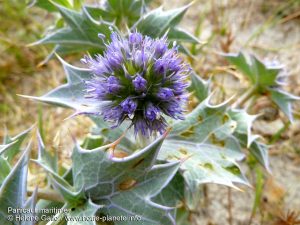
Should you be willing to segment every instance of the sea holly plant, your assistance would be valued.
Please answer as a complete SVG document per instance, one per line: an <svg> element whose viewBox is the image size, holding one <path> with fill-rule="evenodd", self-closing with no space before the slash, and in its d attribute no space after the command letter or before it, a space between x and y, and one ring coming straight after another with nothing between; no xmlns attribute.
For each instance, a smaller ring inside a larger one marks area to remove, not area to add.
<svg viewBox="0 0 300 225"><path fill-rule="evenodd" d="M180 43L186 42L196 44L200 41L191 34L183 29L176 27L182 18L190 5L171 10L165 11L161 8L149 11L147 5L151 1L137 0L130 0L122 1L108 0L101 4L92 5L82 4L82 9L78 11L71 7L62 3L65 1L46 1L48 8L51 9L56 8L65 22L63 27L59 27L32 45L43 44L52 44L55 46L54 51L60 54L68 54L88 51L92 54L97 53L101 53L105 47L103 42L98 42L96 34L100 33L104 35L106 39L110 39L110 27L116 31L121 30L124 34L129 30L133 31L137 29L143 34L153 38L160 37L166 34L170 40L174 40ZM186 48L180 45L180 49L188 53Z"/></svg>
<svg viewBox="0 0 300 225"><path fill-rule="evenodd" d="M179 166L179 162L160 164L156 163L157 156L166 134L165 134L143 149L125 157L119 158L117 154L113 150L117 146L119 141L90 150L83 149L77 142L73 151L72 162L72 181L73 185L70 185L67 180L57 174L49 165L45 156L45 149L41 149L40 157L37 161L48 172L54 188L59 192L65 201L65 207L72 208L72 211L67 216L80 218L80 215L100 216L120 217L125 218L124 221L114 222L118 224L174 224L174 218L172 213L175 208L162 205L153 201L152 198L158 195L161 191L170 181L176 173Z"/></svg>
<svg viewBox="0 0 300 225"><path fill-rule="evenodd" d="M83 68L72 66L59 57L67 76L67 83L40 97L27 97L50 104L73 108L76 112L71 116L84 115L89 116L95 123L90 135L82 143L86 150L77 143L73 151L71 171L71 181L58 174L41 153L37 162L48 172L51 186L59 192L67 208L74 208L73 213L67 216L90 215L101 215L122 216L126 214L140 216L145 224L175 224L179 219L177 213L196 209L201 197L199 186L206 183L216 183L239 189L240 185L248 186L249 184L238 163L249 154L269 170L266 146L258 141L258 136L251 133L251 126L256 117L248 114L245 110L231 108L232 99L218 105L211 105L210 82L202 80L181 58L176 45L170 45L166 36L155 39L135 31L124 37L116 31L111 34L110 41L105 42L106 49L103 54L83 56L82 62ZM191 112L187 112L187 102L191 95L195 96L199 103ZM134 224L127 222L113 221L117 224ZM104 42L104 36L99 33L99 41ZM175 175L176 182L171 181Z"/></svg>
<svg viewBox="0 0 300 225"><path fill-rule="evenodd" d="M33 191L31 196L27 199L27 173L28 169L29 155L31 148L31 143L28 144L25 150L21 150L21 145L23 141L31 130L31 128L12 138L6 136L4 140L5 145L1 145L0 160L0 224L15 225L16 218L29 217L34 217L34 211L37 195L37 189ZM18 224L23 225L32 225L36 223L36 221L32 220L27 221L20 219L19 220ZM10 162L14 159L17 153L22 154L14 165ZM26 209L29 211L15 211L18 209Z"/></svg>
<svg viewBox="0 0 300 225"><path fill-rule="evenodd" d="M250 83L249 89L241 99L237 103L238 105L245 104L247 101L260 96L267 96L288 118L291 122L293 119L292 106L292 102L299 99L299 97L293 95L282 89L285 84L286 74L283 66L277 62L263 62L253 55L247 55L241 52L237 54L224 54L225 58L239 70L242 74L246 76Z"/></svg>

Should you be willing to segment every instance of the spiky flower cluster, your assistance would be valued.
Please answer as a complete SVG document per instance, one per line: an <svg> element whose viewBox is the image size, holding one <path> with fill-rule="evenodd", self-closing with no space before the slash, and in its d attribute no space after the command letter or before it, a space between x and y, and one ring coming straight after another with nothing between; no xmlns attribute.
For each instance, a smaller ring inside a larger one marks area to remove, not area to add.
<svg viewBox="0 0 300 225"><path fill-rule="evenodd" d="M175 119L183 119L184 106L187 100L187 94L186 89L188 85L186 79L190 69L179 57L177 49L175 45L170 49L168 49L168 43L165 37L158 39L153 39L147 36L143 36L137 32L131 33L128 38L123 38L118 34L114 32L111 35L111 42L106 45L107 49L103 55L97 55L93 58L87 55L82 61L88 65L94 75L93 79L86 82L86 97L99 101L105 102L99 113L105 120L114 122L116 126L120 125L125 119L131 119L136 134L140 132L143 136L148 136L157 131L163 133L167 127L167 123L163 115L166 115Z"/></svg>

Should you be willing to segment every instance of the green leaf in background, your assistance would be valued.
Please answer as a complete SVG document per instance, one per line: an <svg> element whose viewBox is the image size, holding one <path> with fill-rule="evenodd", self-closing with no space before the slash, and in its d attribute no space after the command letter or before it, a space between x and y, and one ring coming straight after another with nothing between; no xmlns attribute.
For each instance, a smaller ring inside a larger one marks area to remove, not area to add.
<svg viewBox="0 0 300 225"><path fill-rule="evenodd" d="M7 216L11 215L15 216L19 215L21 216L24 214L8 212L9 208L15 209L26 208L33 208L35 204L34 205L34 201L36 193L35 191L31 199L26 202L27 190L27 176L28 164L30 148L31 148L29 143L26 149L16 164L11 170L8 175L4 180L0 188L0 223L7 225L12 224L16 224L6 220ZM35 221L22 221L17 224L25 225L34 225ZM27 217L31 215L26 214Z"/></svg>
<svg viewBox="0 0 300 225"><path fill-rule="evenodd" d="M259 163L270 173L271 171L269 163L268 146L256 140L250 145L249 150L250 152Z"/></svg>
<svg viewBox="0 0 300 225"><path fill-rule="evenodd" d="M209 96L210 92L210 81L206 81L204 80L198 75L193 71L191 74L191 84L189 88L189 91L192 92L199 101L200 102L204 101Z"/></svg>
<svg viewBox="0 0 300 225"><path fill-rule="evenodd" d="M158 37L162 37L164 34L168 32L167 36L172 40L180 41L184 42L199 43L198 39L188 32L176 27L179 23L188 9L192 5L190 4L183 7L166 11L163 11L162 7L151 11L139 20L131 29L136 29L144 35L150 36L154 38Z"/></svg>
<svg viewBox="0 0 300 225"><path fill-rule="evenodd" d="M258 141L259 135L255 135L251 134L251 129L253 121L259 116L253 115L249 115L245 110L235 109L230 109L228 113L233 120L237 121L237 127L234 133L234 137L235 136L239 139L242 146L249 149L250 154L253 155L256 160L269 172L270 172L269 160L268 153L268 146Z"/></svg>
<svg viewBox="0 0 300 225"><path fill-rule="evenodd" d="M231 118L235 121L237 122L237 126L235 130L234 134L241 135L245 135L247 141L246 142L245 147L250 147L253 142L261 136L257 135L253 135L251 131L251 128L253 123L257 118L259 116L255 115L249 115L245 110L237 109L229 109L228 113L230 117Z"/></svg>
<svg viewBox="0 0 300 225"><path fill-rule="evenodd" d="M7 160L0 156L0 186L1 186L3 182L10 172L11 168L11 167Z"/></svg>
<svg viewBox="0 0 300 225"><path fill-rule="evenodd" d="M36 206L37 198L38 188L36 187L33 192L31 196L27 200L24 205L23 208L30 210L32 210L33 211L26 216L28 216L32 218L37 215L36 214L34 210ZM28 220L30 221L22 221L22 225L36 225L36 222L31 220L32 221Z"/></svg>
<svg viewBox="0 0 300 225"><path fill-rule="evenodd" d="M14 137L10 137L9 135L5 135L2 146L1 144L0 147L0 157L6 158L5 159L9 162L11 162L16 155L20 152L22 143L27 136L30 131L31 131L33 127L30 127L30 128L17 135Z"/></svg>
<svg viewBox="0 0 300 225"><path fill-rule="evenodd" d="M283 66L279 65L269 65L266 63L264 63L258 59L253 55L249 55L248 59L245 54L241 53L235 54L224 54L225 58L231 63L248 78L252 85L254 94L259 95L265 95L269 97L283 112L289 119L291 121L293 120L292 109L291 103L296 100L300 100L300 98L290 94L282 90L283 83L279 81L283 78L282 74L283 70Z"/></svg>
<svg viewBox="0 0 300 225"><path fill-rule="evenodd" d="M125 0L121 1L117 0L105 0L102 5L91 5L85 6L87 10L91 15L91 16L97 20L102 19L112 22L114 21L117 26L119 27L124 26L122 27L127 26L129 27L133 25L146 11L147 3L148 5L150 1L138 0Z"/></svg>
<svg viewBox="0 0 300 225"><path fill-rule="evenodd" d="M289 93L284 91L277 87L278 88L270 88L269 90L271 94L271 98L274 103L282 110L285 115L287 115L290 121L293 121L292 105L291 103L297 100L298 102L300 99L300 98Z"/></svg>
<svg viewBox="0 0 300 225"><path fill-rule="evenodd" d="M4 144L0 145L0 155L1 155L13 145L14 145L15 142L12 142L8 144Z"/></svg>
<svg viewBox="0 0 300 225"><path fill-rule="evenodd" d="M81 13L76 11L75 3L71 3L67 1L60 2L62 0L50 1L44 1L37 1L37 5L51 11L58 10L67 25L65 27L57 26L58 29L31 45L44 44L54 44L55 48L49 57L45 61L49 60L55 52L62 55L89 51L91 54L100 53L104 50L104 42L98 38L98 33L103 33L108 40L110 37L111 29L118 30L122 30L126 33L128 28L133 31L137 30L143 34L154 38L163 36L166 32L170 41L174 41L178 42L180 47L179 50L186 54L190 54L186 47L179 44L184 42L196 44L200 43L196 37L187 31L177 27L183 16L191 4L177 9L165 11L160 8L154 10L145 15L147 7L150 1L138 0L123 0L125 1L108 0L101 4L87 5L83 5ZM62 24L61 18L58 24ZM82 6L81 2L76 5Z"/></svg>
<svg viewBox="0 0 300 225"><path fill-rule="evenodd" d="M151 11L143 17L137 23L133 28L135 28L144 35L148 35L152 37L160 37L164 35L170 27L173 27L177 25L183 17L186 12L190 6L191 5L189 5L176 9L165 11L163 11L162 7L156 9L152 11Z"/></svg>
<svg viewBox="0 0 300 225"><path fill-rule="evenodd" d="M168 32L167 36L169 41L175 41L180 43L185 42L190 43L199 44L200 42L196 37L187 31L181 28L176 27L172 27Z"/></svg>
<svg viewBox="0 0 300 225"><path fill-rule="evenodd" d="M38 157L37 161L45 166L46 166L51 170L57 173L58 171L58 157L57 152L54 154L53 155L47 151L46 150L43 141L39 132L37 132L38 144Z"/></svg>
<svg viewBox="0 0 300 225"><path fill-rule="evenodd" d="M98 212L112 216L140 216L142 221L115 221L115 224L141 224L141 222L146 225L163 224L173 224L172 208L154 203L151 199L159 194L164 187L169 183L177 171L179 166L178 162L168 164L154 165L159 150L166 136L162 136L145 148L126 157L120 158L113 157L112 153L105 152L117 144L115 143L92 150L88 150L82 149L78 144L74 149L72 158L73 162L72 168L74 183L73 187L69 186L65 181L45 165L41 164L51 175L53 179L52 185L56 188L75 210L81 211L79 207L91 200L98 207L103 206ZM84 191L85 199L75 197Z"/></svg>
<svg viewBox="0 0 300 225"><path fill-rule="evenodd" d="M71 52L69 51L75 52L90 51L99 53L103 51L105 45L103 41L97 37L99 33L103 34L106 38L110 37L112 27L115 31L116 29L113 24L105 21L97 21L92 18L86 10L79 12L64 7L64 6L54 3L53 3L57 8L64 19L67 25L67 26L57 30L47 35L42 39L36 42L31 45L44 44L55 44L56 46L55 51L59 53L64 54Z"/></svg>
<svg viewBox="0 0 300 225"><path fill-rule="evenodd" d="M162 190L160 194L156 196L153 200L154 202L165 206L172 207L174 208L172 213L173 217L177 219L177 215L178 208L183 207L184 205L184 188L185 190L184 180L181 174L177 172L175 176L169 184Z"/></svg>
<svg viewBox="0 0 300 225"><path fill-rule="evenodd" d="M34 160L33 161L44 168L48 173L49 184L48 187L51 184L56 187L57 187L61 184L68 188L64 189L60 191L64 193L64 198L68 199L70 203L77 202L78 199L82 199L82 195L83 196L81 191L74 193L73 192L68 190L69 187L72 190L71 186L68 181L59 175L58 170L57 157L55 154L54 156L47 152L44 146L44 144L38 132L37 138L38 136L38 158ZM52 182L55 181L55 183Z"/></svg>
<svg viewBox="0 0 300 225"><path fill-rule="evenodd" d="M58 11L58 10L53 3L55 3L57 4L65 7L71 9L73 8L71 2L68 0L34 0L29 4L32 6L36 6L46 10L50 12L53 12Z"/></svg>

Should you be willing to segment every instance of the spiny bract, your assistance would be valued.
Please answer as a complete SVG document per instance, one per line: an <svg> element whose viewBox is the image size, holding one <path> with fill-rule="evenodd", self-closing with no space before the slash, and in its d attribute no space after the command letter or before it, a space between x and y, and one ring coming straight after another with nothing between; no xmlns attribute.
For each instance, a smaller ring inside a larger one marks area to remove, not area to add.
<svg viewBox="0 0 300 225"><path fill-rule="evenodd" d="M153 39L136 32L129 34L128 38L124 38L114 31L111 35L111 42L106 45L107 48L103 55L96 55L94 59L90 56L85 56L82 62L88 65L94 75L92 79L86 82L86 97L94 100L104 102L98 114L103 116L104 120L114 122L116 126L120 125L125 119L130 119L136 135L140 133L145 136L150 136L153 132L157 132L163 133L167 127L167 123L163 115L166 115L175 119L183 119L183 114L187 100L187 77L190 71L190 67L184 63L178 55L178 51L175 43L170 50L165 36L160 39ZM101 33L98 37L102 38Z"/></svg>

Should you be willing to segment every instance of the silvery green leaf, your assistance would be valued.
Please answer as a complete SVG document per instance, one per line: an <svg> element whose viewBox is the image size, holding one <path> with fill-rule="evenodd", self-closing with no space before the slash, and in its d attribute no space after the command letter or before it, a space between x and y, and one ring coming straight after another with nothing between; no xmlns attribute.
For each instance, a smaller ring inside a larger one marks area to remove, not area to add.
<svg viewBox="0 0 300 225"><path fill-rule="evenodd" d="M225 185L236 188L236 183L240 184L249 185L241 171L237 161L243 159L244 155L241 151L240 141L233 135L237 127L237 121L233 120L228 113L227 104L226 102L217 106L213 106L209 104L209 98L208 98L198 105L191 113L187 115L185 120L176 122L172 125L173 128L163 145L158 157L161 160L165 160L170 162L178 160L182 161L180 169L188 188L186 191L191 193L191 196L198 192L199 185L205 183L215 183ZM196 205L190 201L190 208ZM189 196L187 192L186 196Z"/></svg>
<svg viewBox="0 0 300 225"><path fill-rule="evenodd" d="M97 107L94 102L84 97L85 93L85 86L84 81L91 79L92 75L89 70L76 67L69 64L59 57L60 60L63 65L67 78L67 83L60 86L40 97L26 96L22 96L28 98L55 105L72 108L79 112L84 108L93 111Z"/></svg>
<svg viewBox="0 0 300 225"><path fill-rule="evenodd" d="M256 115L249 115L245 110L237 109L229 109L228 113L230 117L231 118L238 123L234 133L237 134L243 134L245 135L247 140L246 143L245 147L249 148L253 141L255 141L258 137L259 139L259 135L253 135L251 131L252 125L258 116Z"/></svg>
<svg viewBox="0 0 300 225"><path fill-rule="evenodd" d="M89 135L84 139L82 144L81 145L82 148L85 149L93 149L103 145L104 143L104 137L103 137L100 135L87 134Z"/></svg>
<svg viewBox="0 0 300 225"><path fill-rule="evenodd" d="M10 165L7 160L0 156L0 186L1 186L3 182L10 172L11 168Z"/></svg>
<svg viewBox="0 0 300 225"><path fill-rule="evenodd" d="M173 207L183 202L184 198L183 193L184 195L184 180L181 174L179 173L177 173L170 183L162 190L160 194L159 194L153 199L155 202L166 206Z"/></svg>
<svg viewBox="0 0 300 225"><path fill-rule="evenodd" d="M203 199L203 192L201 188L199 190L199 186L196 181L187 185L185 185L184 192L184 201L185 205L181 208L185 208L187 210L194 210L198 208L200 203L201 199Z"/></svg>
<svg viewBox="0 0 300 225"><path fill-rule="evenodd" d="M32 210L32 212L27 214L26 216L34 218L32 217L36 216L35 209L34 211L36 204L37 200L37 196L38 188L36 187L33 192L31 196L27 200L25 203L26 204L22 207L30 210ZM31 219L32 220L22 221L22 225L35 225L36 223L35 221Z"/></svg>
<svg viewBox="0 0 300 225"><path fill-rule="evenodd" d="M4 144L0 145L0 155L2 155L5 151L9 149L9 147L10 147L16 143L14 142L10 142L12 143Z"/></svg>
<svg viewBox="0 0 300 225"><path fill-rule="evenodd" d="M193 71L192 72L190 76L191 78L191 84L189 88L189 91L193 92L193 93L197 98L199 101L200 102L201 102L207 98L210 94L210 81L206 81L204 80L198 75Z"/></svg>
<svg viewBox="0 0 300 225"><path fill-rule="evenodd" d="M74 10L80 9L84 1L84 0L46 0L33 0L28 4L31 6L36 6L46 10L49 12L57 12L58 10L55 4L60 5L67 8L72 9L76 9Z"/></svg>
<svg viewBox="0 0 300 225"><path fill-rule="evenodd" d="M127 132L127 129L130 125L125 122L121 125L120 126L113 129L111 129L109 124L106 122L100 117L94 116L90 116L90 117L96 125L93 129L92 132L93 134L100 135L104 138L106 143L111 142L116 140L120 137L125 133L127 134L122 139L118 146L121 149L126 152L131 152L137 148L137 145L135 136L130 134L131 133Z"/></svg>
<svg viewBox="0 0 300 225"><path fill-rule="evenodd" d="M169 41L170 41L185 42L197 44L201 43L200 42L194 35L183 29L181 28L173 27L169 30L168 35L168 37Z"/></svg>
<svg viewBox="0 0 300 225"><path fill-rule="evenodd" d="M279 81L282 77L283 67L282 65L269 65L261 61L253 55L249 55L249 57L242 53L236 54L224 54L225 58L231 63L247 77L253 86L254 90L254 94L258 95L262 94L269 97L283 112L289 119L291 121L293 120L292 109L291 105L294 100L300 100L300 98L292 95L282 90L283 83Z"/></svg>
<svg viewBox="0 0 300 225"><path fill-rule="evenodd" d="M171 37L175 39L175 35L179 34L179 39L187 40L190 42L197 43L197 38L187 32L177 28L176 27L190 6L190 4L183 7L166 11L164 11L161 7L151 11L139 20L131 29L136 29L144 35L148 35L154 38L163 36L169 29L171 33L168 33Z"/></svg>
<svg viewBox="0 0 300 225"><path fill-rule="evenodd" d="M232 109L228 112L230 116L230 117L236 121L237 121L237 127L234 133L234 134L240 141L241 145L249 150L250 154L252 154L257 161L268 171L270 172L268 153L268 149L267 145L264 144L259 142L258 140L260 136L258 135L253 135L251 132L252 122L258 117L255 115L250 115L244 110L236 109Z"/></svg>
<svg viewBox="0 0 300 225"><path fill-rule="evenodd" d="M113 14L109 11L107 9L100 7L102 6L94 5L88 5L84 6L87 12L96 20L104 19L104 20L113 22L115 18Z"/></svg>
<svg viewBox="0 0 300 225"><path fill-rule="evenodd" d="M118 224L133 224L138 225L142 223L146 225L163 224L174 224L174 219L172 213L173 208L158 204L152 201L151 198L157 195L170 181L175 174L178 168L178 163L174 163L172 164L168 164L156 165L151 168L146 174L142 175L137 179L137 183L133 189L129 190L121 190L121 193L114 196L110 199L110 205L103 208L103 212L113 216L130 216L134 217L138 216L142 219L139 221L131 221L130 223L122 221L115 223Z"/></svg>
<svg viewBox="0 0 300 225"><path fill-rule="evenodd" d="M169 28L178 24L182 18L189 7L189 5L176 9L165 11L163 11L162 7L156 9L150 12L140 19L134 27L136 26L137 30L143 34L148 35L152 37L160 37L164 35Z"/></svg>
<svg viewBox="0 0 300 225"><path fill-rule="evenodd" d="M10 208L15 209L27 207L32 207L35 205L33 204L34 194L31 201L29 199L26 205L27 187L27 175L28 161L30 149L30 145L29 143L26 149L16 164L11 170L7 177L4 180L0 188L0 223L10 225L8 224L14 224L6 220L7 216L11 215L15 216L18 215L22 216L24 214L16 213L9 213L8 210ZM34 221L31 221L29 224L28 221L22 221L20 225L34 224Z"/></svg>
<svg viewBox="0 0 300 225"><path fill-rule="evenodd" d="M60 202L56 202L42 199L40 199L36 204L35 208L37 213L36 216L38 216L40 219L42 215L51 217L55 215L55 213L49 209L60 209L62 208L64 204ZM47 221L40 221L41 225L46 225L47 223ZM47 210L48 208L48 213L45 213L41 210Z"/></svg>
<svg viewBox="0 0 300 225"><path fill-rule="evenodd" d="M292 102L296 100L300 100L300 98L284 91L278 88L270 88L269 90L271 94L271 98L272 100L282 111L289 119L291 121L293 121L292 106Z"/></svg>
<svg viewBox="0 0 300 225"><path fill-rule="evenodd" d="M237 69L244 73L249 79L251 81L253 85L255 85L259 86L263 88L266 86L274 85L276 84L276 80L278 75L282 69L282 66L275 66L277 67L271 66L267 66L253 55L249 55L249 59L248 60L246 55L240 52L241 53L235 54L224 54L225 58L231 63L237 67Z"/></svg>
<svg viewBox="0 0 300 225"><path fill-rule="evenodd" d="M174 219L175 218L177 217L177 209L181 206L183 205L184 199L184 188L185 190L184 180L182 176L178 171L171 181L161 192L161 193L154 198L153 199L154 202L162 205L172 207L174 208L172 214Z"/></svg>
<svg viewBox="0 0 300 225"><path fill-rule="evenodd" d="M130 27L131 26L144 14L146 10L146 6L149 2L150 1L146 2L142 0L126 0L122 1L116 0L106 0L100 5L96 5L86 6L87 11L89 12L91 16L97 20L101 19L101 18L107 21L115 22L119 27L125 24Z"/></svg>
<svg viewBox="0 0 300 225"><path fill-rule="evenodd" d="M70 9L72 8L72 3L71 5L70 1L60 0L34 0L29 4L32 6L36 6L46 10L50 12L54 12L58 10L57 9L52 3L52 2L56 2L55 3Z"/></svg>
<svg viewBox="0 0 300 225"><path fill-rule="evenodd" d="M39 132L37 132L38 142L38 161L49 168L50 169L57 173L58 171L58 156L56 152L54 155L53 155L47 151L46 150L43 141Z"/></svg>
<svg viewBox="0 0 300 225"><path fill-rule="evenodd" d="M268 146L256 140L250 145L249 150L250 152L261 165L269 172L271 172L271 170L269 164L268 147Z"/></svg>
<svg viewBox="0 0 300 225"><path fill-rule="evenodd" d="M141 215L144 224L157 224L161 221L167 220L169 210L162 206L154 204L150 198L157 195L160 191L171 179L177 170L179 164L172 164L157 166L153 166L158 152L165 137L161 137L144 149L125 158L112 158L101 149L86 151L77 147L74 149L73 158L73 173L75 190L83 186L87 194L95 201L105 205L110 204L100 210L111 215L120 216L137 215ZM93 168L87 165L93 164ZM149 181L151 184L151 188L149 188ZM129 204L130 201L135 204ZM166 221L166 224L171 222ZM121 222L119 224L125 224Z"/></svg>
<svg viewBox="0 0 300 225"><path fill-rule="evenodd" d="M92 218L96 213L102 206L95 204L89 199L89 200L84 202L84 203L73 208L72 209L68 214L68 215L66 216L70 218L67 224L68 225L78 225L78 222L76 221L72 221L72 218L79 218L79 219L84 217L88 218ZM96 225L96 222L94 221L81 221L80 224L83 225Z"/></svg>
<svg viewBox="0 0 300 225"><path fill-rule="evenodd" d="M178 162L168 164L154 165L159 150L165 136L163 136L145 148L128 156L121 158L117 158L111 153L106 152L112 145L105 146L92 150L88 150L82 149L78 144L74 149L72 158L73 160L73 172L74 186L70 187L65 181L51 170L48 171L53 179L52 185L61 193L64 198L76 208L76 200L70 196L75 195L80 192L85 194L86 202L90 199L98 205L103 205L104 207L99 209L100 213L107 214L111 216L140 216L141 221L131 221L130 224L140 224L142 221L144 225L163 224L174 224L174 219L171 214L173 208L161 205L153 202L152 198L158 195L163 188L166 187L177 171L179 166ZM115 221L115 224L129 224L129 221ZM78 203L82 204L83 198L77 198Z"/></svg>
<svg viewBox="0 0 300 225"><path fill-rule="evenodd" d="M30 128L17 135L14 137L10 137L9 135L5 135L3 142L3 145L0 145L0 157L6 158L8 162L11 162L14 157L19 153L21 149L20 149L22 144L24 140L27 136L30 131L31 131L33 127L30 127Z"/></svg>
<svg viewBox="0 0 300 225"><path fill-rule="evenodd" d="M196 208L201 196L199 189L199 184L208 183L216 183L226 185L232 187L236 187L236 183L248 185L248 183L241 171L237 162L244 158L244 154L240 151L243 147L247 147L247 141L250 144L258 137L251 134L251 125L256 116L251 116L240 110L233 110L229 108L227 102L217 106L213 106L209 104L210 96L195 108L191 113L187 115L185 120L177 122L175 121L171 122L172 131L167 137L162 146L159 156L160 160L172 161L180 160L182 161L180 169L187 185L184 191L186 205L191 209ZM109 131L108 142L114 141L114 129L109 129L105 123L99 125ZM254 155L259 152L249 145L250 151L254 151ZM125 138L131 139L130 132L127 132ZM125 142L123 147L127 148Z"/></svg>
<svg viewBox="0 0 300 225"><path fill-rule="evenodd" d="M35 162L45 169L48 174L50 181L52 185L60 194L67 202L70 205L74 206L80 204L84 201L85 201L85 197L83 189L76 191L65 179L45 165L41 161L37 160L35 160Z"/></svg>
<svg viewBox="0 0 300 225"><path fill-rule="evenodd" d="M67 26L57 30L47 35L43 38L37 42L31 45L42 44L54 44L58 46L60 53L68 53L71 47L73 51L81 52L84 48L86 51L90 50L93 52L102 52L105 46L103 41L98 38L98 33L101 33L107 37L105 38L109 38L111 33L110 27L114 27L113 24L102 21L98 21L94 20L84 8L82 12L78 12L71 9L66 8L59 4L53 3L57 8L64 19L67 25ZM63 52L63 49L67 51Z"/></svg>

